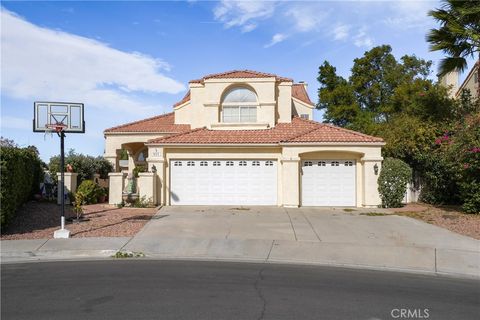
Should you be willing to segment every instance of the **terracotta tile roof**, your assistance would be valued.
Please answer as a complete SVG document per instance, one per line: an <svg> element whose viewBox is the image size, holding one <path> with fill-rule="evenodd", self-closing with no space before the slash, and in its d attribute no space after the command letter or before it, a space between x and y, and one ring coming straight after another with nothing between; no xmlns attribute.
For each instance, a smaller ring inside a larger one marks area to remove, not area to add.
<svg viewBox="0 0 480 320"><path fill-rule="evenodd" d="M292 89L292 97L296 98L303 102L304 102L313 106L314 104L310 99L304 85L301 83L297 84L293 84Z"/></svg>
<svg viewBox="0 0 480 320"><path fill-rule="evenodd" d="M204 78L188 81L191 83L202 83L205 81L203 80L212 79L235 78L260 78L275 77L277 81L293 81L292 79L278 76L274 74L260 72L249 70L232 70L234 71L229 71L221 73L212 74L202 77Z"/></svg>
<svg viewBox="0 0 480 320"><path fill-rule="evenodd" d="M259 130L211 130L204 128L200 128L168 137L153 139L148 143L171 144L268 144L314 142L357 142L361 143L380 142L384 141L380 138L370 136L353 131L309 120L294 117L291 123L279 123L274 128Z"/></svg>
<svg viewBox="0 0 480 320"><path fill-rule="evenodd" d="M190 100L190 90L188 90L188 91L184 97L178 102L173 105L173 107L179 106L180 105Z"/></svg>
<svg viewBox="0 0 480 320"><path fill-rule="evenodd" d="M167 132L180 133L190 131L190 125L180 124L174 124L174 112L169 113L153 117L138 121L133 122L110 128L105 130L104 133L129 132Z"/></svg>

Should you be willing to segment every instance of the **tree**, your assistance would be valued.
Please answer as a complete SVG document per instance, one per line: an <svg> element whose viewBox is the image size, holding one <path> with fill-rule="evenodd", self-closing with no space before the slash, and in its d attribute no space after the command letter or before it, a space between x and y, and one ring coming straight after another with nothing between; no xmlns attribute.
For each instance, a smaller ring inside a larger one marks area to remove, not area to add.
<svg viewBox="0 0 480 320"><path fill-rule="evenodd" d="M326 122L371 134L377 134L383 125L391 121L398 115L406 113L416 116L423 120L439 119L443 121L451 117L452 102L448 97L448 92L444 88L428 79L432 63L419 58L413 55L405 55L398 60L393 56L391 46L383 45L366 52L363 56L354 60L351 76L347 79L337 75L335 67L326 61L319 67L318 80L320 84L317 108L325 110L324 118Z"/></svg>
<svg viewBox="0 0 480 320"><path fill-rule="evenodd" d="M455 70L464 71L467 67L467 58L473 58L477 55L479 65L477 71L480 80L480 1L465 1L445 0L442 8L430 11L428 14L441 24L439 29L431 29L427 36L427 40L430 44L430 51L442 51L448 56L441 60L439 67L439 76L443 76ZM480 85L477 85L478 96L480 96Z"/></svg>

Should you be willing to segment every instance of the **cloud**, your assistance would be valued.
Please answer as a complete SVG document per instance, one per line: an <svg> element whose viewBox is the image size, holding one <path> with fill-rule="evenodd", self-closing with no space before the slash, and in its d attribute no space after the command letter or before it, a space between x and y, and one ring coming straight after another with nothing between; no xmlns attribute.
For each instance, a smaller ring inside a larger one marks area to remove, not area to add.
<svg viewBox="0 0 480 320"><path fill-rule="evenodd" d="M268 48L272 46L285 40L288 36L284 34L280 33L278 33L274 35L269 43L264 46L264 48Z"/></svg>
<svg viewBox="0 0 480 320"><path fill-rule="evenodd" d="M366 32L367 29L364 27L362 27L359 31L353 38L353 39L355 46L360 47L364 47L369 48L373 46L374 42L373 38L370 37Z"/></svg>
<svg viewBox="0 0 480 320"><path fill-rule="evenodd" d="M323 4L313 3L305 3L301 5L296 5L289 8L285 11L285 17L292 19L293 26L297 31L302 32L306 32L311 31L318 30L321 25L329 15L329 11L323 9Z"/></svg>
<svg viewBox="0 0 480 320"><path fill-rule="evenodd" d="M417 28L425 29L434 24L434 20L428 17L428 11L434 9L436 2L434 1L416 1L403 0L390 3L392 14L383 20L386 25L392 28L403 30Z"/></svg>
<svg viewBox="0 0 480 320"><path fill-rule="evenodd" d="M2 115L1 120L1 128L2 130L7 128L11 129L32 130L32 122L29 120L24 118L14 117L12 116Z"/></svg>
<svg viewBox="0 0 480 320"><path fill-rule="evenodd" d="M336 26L333 30L333 35L335 40L343 40L348 39L350 26L341 24L341 25Z"/></svg>
<svg viewBox="0 0 480 320"><path fill-rule="evenodd" d="M155 106L146 106L136 100L131 93L177 93L186 89L184 85L173 79L162 74L161 71L169 71L169 65L163 61L137 52L124 52L110 47L104 43L91 39L63 32L40 27L32 24L2 8L1 12L2 74L1 90L4 95L13 98L27 100L61 100L82 102L97 108L109 108L119 111L131 113L150 113Z"/></svg>
<svg viewBox="0 0 480 320"><path fill-rule="evenodd" d="M258 26L256 21L269 18L274 14L276 2L270 1L229 1L223 0L213 9L214 17L217 21L222 22L226 28L236 27L240 27L243 32L249 32L253 30Z"/></svg>

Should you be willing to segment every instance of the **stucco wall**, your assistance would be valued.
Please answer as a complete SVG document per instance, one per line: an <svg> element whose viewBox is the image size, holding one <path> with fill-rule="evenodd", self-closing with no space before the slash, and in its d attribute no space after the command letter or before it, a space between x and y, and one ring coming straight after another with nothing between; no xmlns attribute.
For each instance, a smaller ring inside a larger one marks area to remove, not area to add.
<svg viewBox="0 0 480 320"><path fill-rule="evenodd" d="M313 111L314 107L301 102L295 99L292 99L292 109L293 115L297 116L301 116L302 114L306 114L309 116L308 120L313 120Z"/></svg>
<svg viewBox="0 0 480 320"><path fill-rule="evenodd" d="M257 115L257 122L266 124L271 127L275 126L277 118L283 122L291 122L291 82L287 82L277 86L276 78L249 79L237 79L232 83L232 79L213 79L205 80L204 84L193 83L189 85L191 94L190 103L175 107L175 124L191 124L192 129L203 127L211 128L211 124L217 124L221 122L222 115L221 106L223 95L227 92L229 88L237 86L244 86L251 89L256 93L258 102Z"/></svg>

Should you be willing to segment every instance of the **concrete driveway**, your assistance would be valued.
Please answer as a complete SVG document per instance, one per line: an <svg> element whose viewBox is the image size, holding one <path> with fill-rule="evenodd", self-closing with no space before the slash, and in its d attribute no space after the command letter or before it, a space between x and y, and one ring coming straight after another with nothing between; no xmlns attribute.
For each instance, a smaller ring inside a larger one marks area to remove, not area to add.
<svg viewBox="0 0 480 320"><path fill-rule="evenodd" d="M181 238L243 240L285 240L299 242L338 243L373 246L404 246L427 247L478 251L480 247L480 241L407 217L393 215L379 216L365 215L372 212L386 212L379 209L358 209L322 208L305 207L291 209L275 207L195 206L175 206L162 208L144 228L135 236L134 240Z"/></svg>

